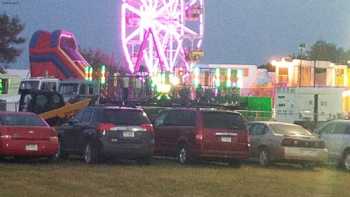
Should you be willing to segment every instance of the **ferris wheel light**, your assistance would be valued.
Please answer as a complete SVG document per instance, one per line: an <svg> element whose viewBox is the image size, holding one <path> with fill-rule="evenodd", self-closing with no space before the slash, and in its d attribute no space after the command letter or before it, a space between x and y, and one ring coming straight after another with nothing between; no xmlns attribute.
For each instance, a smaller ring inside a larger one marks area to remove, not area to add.
<svg viewBox="0 0 350 197"><path fill-rule="evenodd" d="M140 22L140 26L145 29L147 29L153 26L155 18L155 16L153 12L149 11L144 11L146 12L143 12L140 18L141 18Z"/></svg>

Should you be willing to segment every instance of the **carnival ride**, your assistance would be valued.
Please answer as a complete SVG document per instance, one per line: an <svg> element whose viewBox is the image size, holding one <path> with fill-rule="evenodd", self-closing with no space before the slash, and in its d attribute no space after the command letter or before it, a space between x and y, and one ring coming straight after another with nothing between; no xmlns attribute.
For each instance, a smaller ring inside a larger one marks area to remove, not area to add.
<svg viewBox="0 0 350 197"><path fill-rule="evenodd" d="M69 32L61 30L58 30L51 33L46 31L38 31L34 33L31 39L29 48L30 58L30 69L31 77L38 77L49 76L57 78L61 80L70 79L79 79L83 80L85 75L84 70L89 64L87 62L82 56L79 51L77 42L73 34Z"/></svg>
<svg viewBox="0 0 350 197"><path fill-rule="evenodd" d="M168 72L174 74L179 69L183 69L187 73L191 71L191 63L197 62L203 54L202 45L204 30L204 0L123 0L121 10L121 36L123 49L125 58L131 73L135 74L145 72L151 77L155 77L160 73Z"/></svg>

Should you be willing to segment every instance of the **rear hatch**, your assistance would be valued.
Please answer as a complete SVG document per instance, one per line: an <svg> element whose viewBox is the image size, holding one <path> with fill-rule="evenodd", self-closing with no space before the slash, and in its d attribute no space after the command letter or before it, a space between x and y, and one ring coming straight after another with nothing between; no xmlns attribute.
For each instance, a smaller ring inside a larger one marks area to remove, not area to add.
<svg viewBox="0 0 350 197"><path fill-rule="evenodd" d="M203 132L204 130L203 139L203 147L205 152L209 154L213 154L219 156L231 156L241 152L248 152L248 134L247 134L245 122L239 114L237 113L218 111L203 111L202 115L203 117Z"/></svg>
<svg viewBox="0 0 350 197"><path fill-rule="evenodd" d="M153 140L153 128L146 114L142 110L132 109L104 109L103 112L102 125L108 125L108 131L106 131L106 135L110 142L125 143L143 143L146 141Z"/></svg>

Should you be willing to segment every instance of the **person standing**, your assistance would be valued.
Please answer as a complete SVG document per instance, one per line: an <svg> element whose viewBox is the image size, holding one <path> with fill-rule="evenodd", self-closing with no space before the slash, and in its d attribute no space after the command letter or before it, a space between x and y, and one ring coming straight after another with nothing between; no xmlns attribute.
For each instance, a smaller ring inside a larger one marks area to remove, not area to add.
<svg viewBox="0 0 350 197"><path fill-rule="evenodd" d="M122 82L123 87L122 90L123 88L123 92L122 95L123 93L122 101L123 99L123 104L124 106L127 102L129 94L129 78L128 76L124 76L122 79L123 84Z"/></svg>

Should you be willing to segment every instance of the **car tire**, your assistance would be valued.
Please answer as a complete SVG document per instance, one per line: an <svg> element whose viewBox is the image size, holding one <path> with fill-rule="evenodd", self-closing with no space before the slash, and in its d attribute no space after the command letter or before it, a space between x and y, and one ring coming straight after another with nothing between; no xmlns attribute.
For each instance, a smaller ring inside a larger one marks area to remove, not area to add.
<svg viewBox="0 0 350 197"><path fill-rule="evenodd" d="M342 165L346 171L347 170L350 171L350 151L347 151L344 153Z"/></svg>
<svg viewBox="0 0 350 197"><path fill-rule="evenodd" d="M58 150L56 154L52 156L54 160L67 159L69 155L67 154L69 153L64 152L64 151L61 145L61 141L59 139L58 144Z"/></svg>
<svg viewBox="0 0 350 197"><path fill-rule="evenodd" d="M152 157L151 157L147 156L149 157L145 157L143 158L137 159L137 163L141 165L150 165L151 163Z"/></svg>
<svg viewBox="0 0 350 197"><path fill-rule="evenodd" d="M191 156L187 146L185 145L181 145L178 147L177 154L177 159L179 163L183 165L185 164L189 164L191 161Z"/></svg>
<svg viewBox="0 0 350 197"><path fill-rule="evenodd" d="M269 166L271 162L270 159L270 155L269 151L265 148L261 148L263 149L260 149L258 156L258 160L260 165L264 167Z"/></svg>
<svg viewBox="0 0 350 197"><path fill-rule="evenodd" d="M84 149L83 158L85 163L89 164L93 164L98 163L99 159L99 153L97 147L93 143L89 142L90 143L87 143Z"/></svg>
<svg viewBox="0 0 350 197"><path fill-rule="evenodd" d="M236 168L240 168L242 165L242 161L237 159L232 159L229 161L229 165Z"/></svg>
<svg viewBox="0 0 350 197"><path fill-rule="evenodd" d="M311 162L306 162L301 164L303 168L312 170L313 168L314 170L315 164Z"/></svg>

